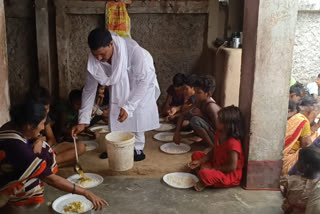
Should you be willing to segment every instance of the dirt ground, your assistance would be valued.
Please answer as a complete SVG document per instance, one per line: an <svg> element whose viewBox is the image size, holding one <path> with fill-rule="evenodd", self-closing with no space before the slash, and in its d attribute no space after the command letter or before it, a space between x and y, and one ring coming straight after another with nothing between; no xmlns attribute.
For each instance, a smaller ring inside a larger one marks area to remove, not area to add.
<svg viewBox="0 0 320 214"><path fill-rule="evenodd" d="M118 176L137 177L156 178L160 178L164 175L171 172L190 172L186 165L191 159L191 155L194 151L201 150L205 148L201 143L195 143L191 144L191 150L187 153L179 155L173 155L164 153L160 150L160 146L165 143L153 139L153 135L159 132L154 131L150 131L145 133L146 135L146 143L144 151L146 155L146 159L142 161L138 162L134 162L134 167L131 169L126 171L120 172L113 171L109 169L108 164L108 159L100 159L99 157L100 153L94 150L87 152L80 157L80 163L83 168L84 172L96 173L102 176ZM66 168L59 168L58 174L66 178L74 174L75 174L72 167L68 167Z"/></svg>

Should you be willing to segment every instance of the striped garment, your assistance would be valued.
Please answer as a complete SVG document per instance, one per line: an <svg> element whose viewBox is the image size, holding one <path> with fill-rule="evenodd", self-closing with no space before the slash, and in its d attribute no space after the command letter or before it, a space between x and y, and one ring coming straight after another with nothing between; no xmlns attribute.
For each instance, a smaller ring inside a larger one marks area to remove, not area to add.
<svg viewBox="0 0 320 214"><path fill-rule="evenodd" d="M6 131L0 131L0 194L4 194L8 195L8 204L15 206L22 206L28 204L35 204L42 203L44 200L43 192L44 186L41 179L57 172L57 165L55 159L55 153L46 142L43 142L42 150L40 154L34 154L32 144L28 144L28 141L18 132L10 130Z"/></svg>

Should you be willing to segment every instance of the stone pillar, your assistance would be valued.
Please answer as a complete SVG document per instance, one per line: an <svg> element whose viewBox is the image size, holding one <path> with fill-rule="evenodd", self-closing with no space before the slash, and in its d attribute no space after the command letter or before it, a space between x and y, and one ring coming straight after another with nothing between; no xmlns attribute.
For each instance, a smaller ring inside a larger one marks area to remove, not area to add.
<svg viewBox="0 0 320 214"><path fill-rule="evenodd" d="M242 62L242 68L240 92L240 107L246 119L246 130L247 135L244 144L246 154L248 158L247 171L244 175L245 183L245 187L249 189L275 189L279 188L279 179L282 166L282 155L286 126L289 90L289 82L291 73L293 49L295 34L295 27L297 15L297 0L245 0L244 11L244 36Z"/></svg>
<svg viewBox="0 0 320 214"><path fill-rule="evenodd" d="M5 16L4 5L4 1L0 0L0 53L0 126L7 122L9 119L9 107L10 103L9 98L8 77L8 69L7 52L6 33Z"/></svg>

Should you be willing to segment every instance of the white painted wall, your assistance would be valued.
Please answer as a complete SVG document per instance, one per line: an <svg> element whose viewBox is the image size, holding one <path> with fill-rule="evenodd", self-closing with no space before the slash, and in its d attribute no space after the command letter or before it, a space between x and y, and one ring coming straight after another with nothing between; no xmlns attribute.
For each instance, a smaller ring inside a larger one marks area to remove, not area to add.
<svg viewBox="0 0 320 214"><path fill-rule="evenodd" d="M296 33L294 49L293 57L293 61L292 76L298 81L306 85L306 84L315 80L317 76L320 72L320 0L299 0L299 9L296 28Z"/></svg>

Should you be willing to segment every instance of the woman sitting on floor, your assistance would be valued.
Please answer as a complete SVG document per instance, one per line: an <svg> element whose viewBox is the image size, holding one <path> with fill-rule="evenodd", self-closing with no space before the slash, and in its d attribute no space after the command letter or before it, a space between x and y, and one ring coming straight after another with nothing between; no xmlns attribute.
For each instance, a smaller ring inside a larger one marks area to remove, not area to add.
<svg viewBox="0 0 320 214"><path fill-rule="evenodd" d="M86 189L76 186L67 180L54 174L57 172L57 166L55 158L55 154L48 144L44 142L38 137L40 132L44 129L47 113L43 104L34 102L30 100L23 104L13 107L10 112L11 120L0 128L0 207L6 206L2 209L0 209L0 213L16 213L10 209L21 206L28 207L35 207L44 201L44 182L54 187L64 191L83 195L93 203L95 209L101 208L108 203Z"/></svg>
<svg viewBox="0 0 320 214"><path fill-rule="evenodd" d="M310 123L314 121L316 117L319 112L317 105L316 107L317 102L313 97L309 96L304 96L299 106L299 113L295 114L291 118L287 120L287 127L285 141L285 147L283 153L284 157L283 158L283 165L282 174L283 176L288 174L288 172L298 159L299 150L302 148L307 147L312 143L311 134L312 134L311 130Z"/></svg>

